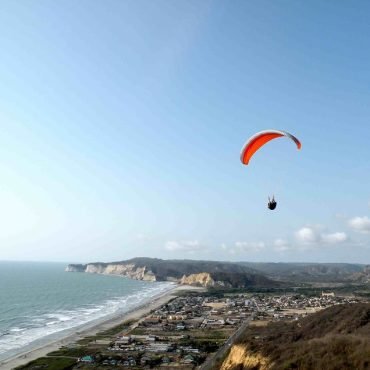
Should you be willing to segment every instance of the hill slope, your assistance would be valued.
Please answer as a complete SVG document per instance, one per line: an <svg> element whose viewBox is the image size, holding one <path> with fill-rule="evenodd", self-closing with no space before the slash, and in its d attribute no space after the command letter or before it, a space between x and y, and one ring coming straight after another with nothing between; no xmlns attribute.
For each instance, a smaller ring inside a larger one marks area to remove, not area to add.
<svg viewBox="0 0 370 370"><path fill-rule="evenodd" d="M314 370L319 369L370 369L370 304L360 303L334 306L294 322L288 323L273 323L265 327L249 327L241 340L232 347L229 355L222 365L222 370L260 369L267 370L300 369Z"/></svg>
<svg viewBox="0 0 370 370"><path fill-rule="evenodd" d="M240 262L241 265L251 268L274 279L301 282L350 282L354 281L363 282L370 281L370 267L365 265L358 264L338 263L264 263Z"/></svg>

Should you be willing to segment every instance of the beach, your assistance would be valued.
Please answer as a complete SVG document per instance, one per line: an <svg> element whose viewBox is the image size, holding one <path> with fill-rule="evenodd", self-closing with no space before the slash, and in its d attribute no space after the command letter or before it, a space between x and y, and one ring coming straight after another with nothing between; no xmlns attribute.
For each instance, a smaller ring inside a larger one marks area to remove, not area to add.
<svg viewBox="0 0 370 370"><path fill-rule="evenodd" d="M40 357L46 356L50 352L57 350L62 346L67 346L85 337L94 335L102 331L109 329L118 325L125 321L130 320L137 321L147 314L151 311L156 309L169 301L174 297L176 292L183 290L193 290L198 288L187 286L174 286L174 288L154 297L150 302L142 305L128 312L119 314L113 317L93 323L87 324L78 328L72 333L66 333L65 337L60 337L56 340L33 348L17 355L0 362L0 369L9 370L21 365L25 364Z"/></svg>

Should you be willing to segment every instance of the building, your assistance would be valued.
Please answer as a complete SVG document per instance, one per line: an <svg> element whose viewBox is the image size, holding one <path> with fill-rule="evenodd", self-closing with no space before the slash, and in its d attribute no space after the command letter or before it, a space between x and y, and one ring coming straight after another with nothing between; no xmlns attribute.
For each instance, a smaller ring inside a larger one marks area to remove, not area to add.
<svg viewBox="0 0 370 370"><path fill-rule="evenodd" d="M323 292L322 290L321 296L324 297L335 297L335 293L333 292Z"/></svg>
<svg viewBox="0 0 370 370"><path fill-rule="evenodd" d="M93 357L88 355L86 356L84 356L78 359L79 362L86 363L93 363L94 361Z"/></svg>

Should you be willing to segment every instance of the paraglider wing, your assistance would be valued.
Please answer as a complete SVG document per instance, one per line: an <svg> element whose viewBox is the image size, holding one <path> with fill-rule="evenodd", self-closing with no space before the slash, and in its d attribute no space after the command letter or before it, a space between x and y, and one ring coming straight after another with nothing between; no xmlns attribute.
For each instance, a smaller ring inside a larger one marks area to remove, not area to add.
<svg viewBox="0 0 370 370"><path fill-rule="evenodd" d="M294 141L298 149L301 149L301 144L299 140L288 132L277 130L266 130L257 133L250 138L245 144L242 149L240 157L241 161L244 165L248 165L251 158L254 154L259 149L268 142L274 139L281 137L287 137Z"/></svg>

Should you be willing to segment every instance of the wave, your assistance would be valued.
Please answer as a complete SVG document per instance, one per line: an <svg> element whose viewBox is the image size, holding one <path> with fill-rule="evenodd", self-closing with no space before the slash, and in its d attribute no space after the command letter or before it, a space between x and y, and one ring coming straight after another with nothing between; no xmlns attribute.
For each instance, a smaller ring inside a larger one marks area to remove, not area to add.
<svg viewBox="0 0 370 370"><path fill-rule="evenodd" d="M75 329L103 318L112 316L119 313L126 313L139 306L144 304L173 287L173 283L154 283L152 286L146 287L137 293L119 297L117 296L95 304L87 304L72 310L58 310L54 312L50 312L37 316L30 316L15 325L11 327L5 332L0 334L0 361L8 358L24 351L24 347L32 345L34 342L42 340L59 333L65 332L70 329Z"/></svg>

